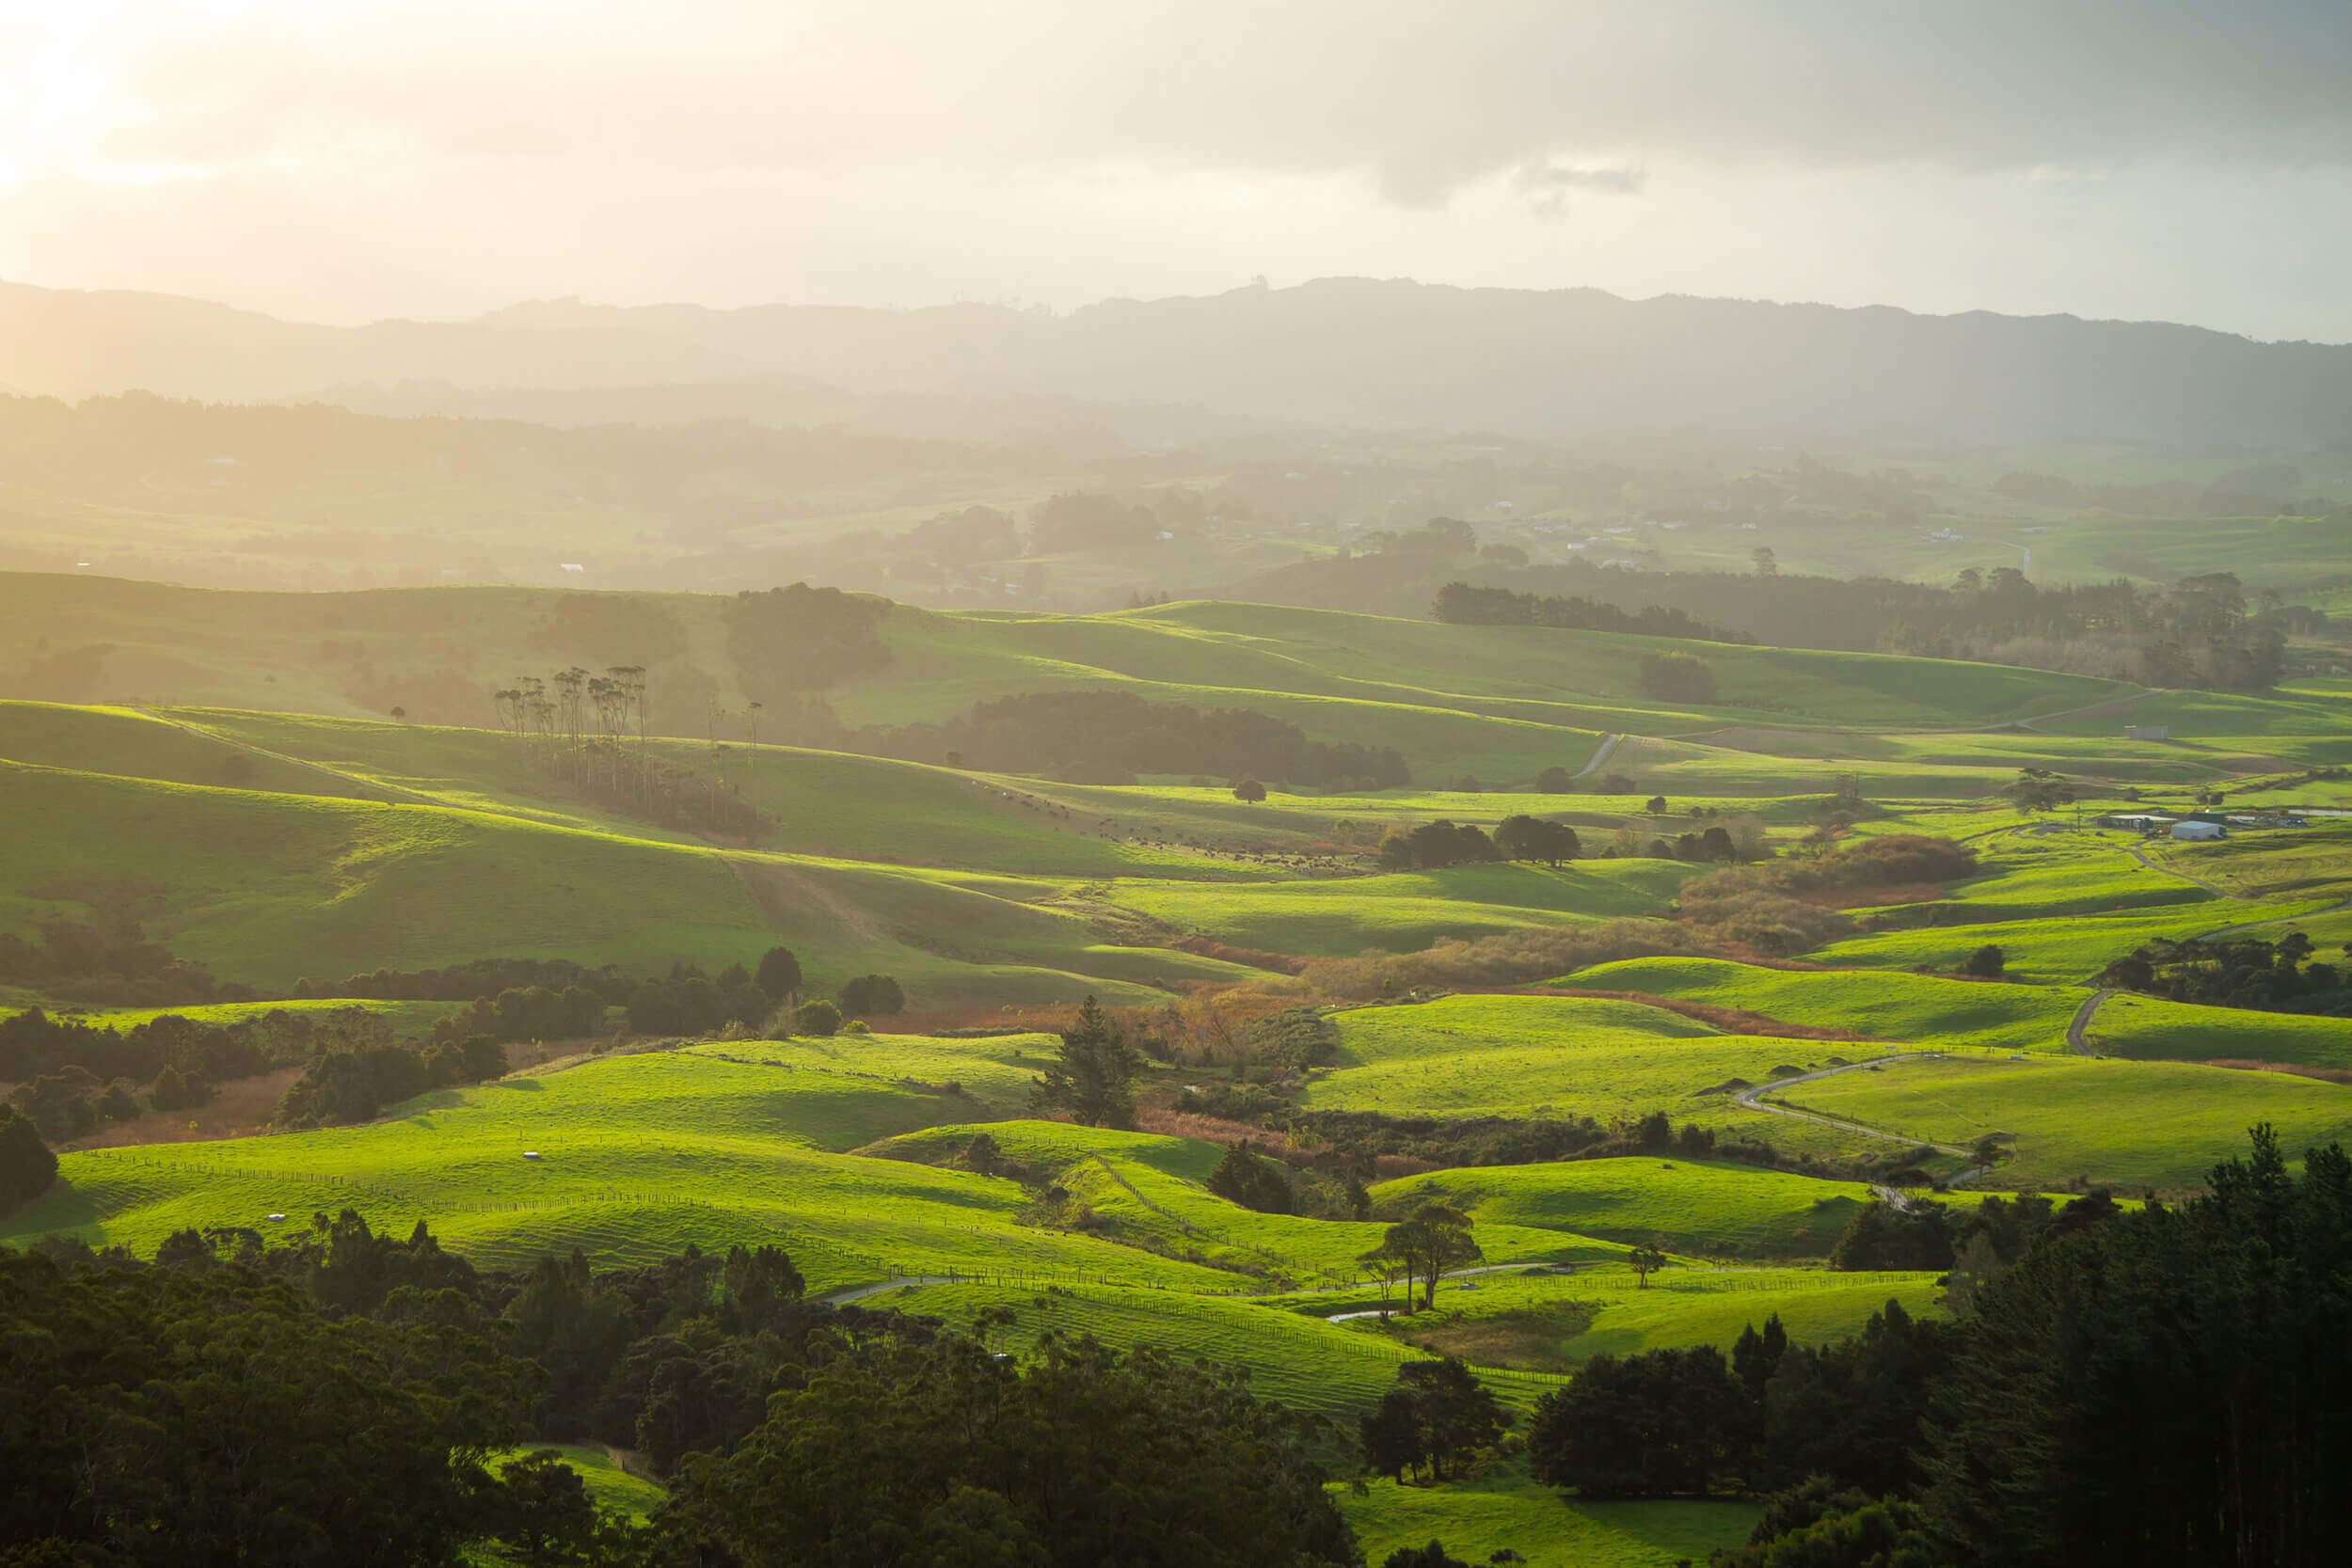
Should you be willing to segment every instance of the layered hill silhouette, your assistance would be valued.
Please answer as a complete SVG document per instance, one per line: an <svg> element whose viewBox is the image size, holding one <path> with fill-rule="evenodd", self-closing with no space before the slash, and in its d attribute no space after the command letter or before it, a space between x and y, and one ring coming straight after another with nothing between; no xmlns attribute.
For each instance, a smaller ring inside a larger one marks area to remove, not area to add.
<svg viewBox="0 0 2352 1568"><path fill-rule="evenodd" d="M533 302L459 323L381 322L355 328L296 324L175 296L0 286L0 385L70 398L132 389L219 401L271 401L405 388L412 409L460 412L485 389L642 390L645 413L611 395L590 401L601 418L775 411L780 388L834 388L857 396L1073 400L1192 406L1230 417L1367 427L1479 430L1538 438L1637 429L1792 435L1909 433L1976 441L2100 440L2195 447L2323 447L2352 438L2352 346L2267 342L2177 325L1900 311L1669 296L1634 302L1591 289L1534 292L1342 278L1197 297L1105 301L1062 316L972 303L907 310L782 305L730 309Z"/></svg>

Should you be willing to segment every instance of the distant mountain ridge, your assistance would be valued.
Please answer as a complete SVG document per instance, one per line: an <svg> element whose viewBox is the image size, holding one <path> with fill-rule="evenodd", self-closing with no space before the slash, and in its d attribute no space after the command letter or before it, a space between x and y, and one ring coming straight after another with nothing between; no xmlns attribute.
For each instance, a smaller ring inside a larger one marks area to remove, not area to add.
<svg viewBox="0 0 2352 1568"><path fill-rule="evenodd" d="M2268 342L2178 325L1956 314L1669 296L1633 302L1591 288L1539 292L1334 278L1200 297L1107 301L1061 316L969 303L908 310L781 305L729 309L530 302L467 322L312 326L171 295L0 287L0 384L71 398L135 388L216 401L277 401L339 388L438 382L457 390L822 385L861 396L1069 399L1197 407L1228 417L1365 427L1479 430L1538 439L1645 429L1801 435L1894 432L1992 442L2085 440L2316 449L2352 440L2352 346Z"/></svg>

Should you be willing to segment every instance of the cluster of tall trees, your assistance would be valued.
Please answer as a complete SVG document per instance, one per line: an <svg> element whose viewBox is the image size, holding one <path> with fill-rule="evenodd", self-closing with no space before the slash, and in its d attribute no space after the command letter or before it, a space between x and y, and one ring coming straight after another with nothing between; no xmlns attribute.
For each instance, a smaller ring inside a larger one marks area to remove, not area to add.
<svg viewBox="0 0 2352 1568"><path fill-rule="evenodd" d="M720 712L715 703L707 703L702 724L710 751L709 771L702 774L656 755L649 747L649 678L644 665L612 666L601 676L576 665L542 676L526 674L492 694L501 727L523 741L534 767L598 804L691 831L750 839L763 830L767 820L739 790L719 778L723 743L719 739ZM760 705L755 701L742 716L745 738L755 746ZM662 727L673 734L692 726L675 715Z"/></svg>
<svg viewBox="0 0 2352 1568"><path fill-rule="evenodd" d="M725 1562L748 1568L854 1561L1140 1565L1354 1564L1359 1554L1325 1487L1320 1423L1254 1399L1238 1378L1148 1350L1125 1353L1049 1334L1020 1362L924 1319L807 1302L791 1259L772 1245L683 1251L649 1267L595 1273L576 1252L516 1275L476 1271L419 1228L405 1240L377 1235L349 1211L281 1246L247 1231L179 1232L148 1263L63 1242L0 1255L0 1340L29 1352L0 1358L0 1560L126 1568L148 1563L452 1565L483 1558L659 1568ZM672 1483L671 1497L649 1527L597 1511L547 1453L488 1466L485 1454L526 1439L596 1438L642 1452Z"/></svg>
<svg viewBox="0 0 2352 1568"><path fill-rule="evenodd" d="M850 749L932 763L954 753L965 765L987 770L1048 774L1089 783L1132 783L1137 774L1213 775L1237 779L1273 780L1299 785L1375 789L1404 786L1411 781L1402 754L1392 750L1311 740L1297 725L1282 719L1241 709L1200 710L1185 705L1152 702L1120 689L1030 693L978 703L963 718L944 722L861 730L845 739Z"/></svg>
<svg viewBox="0 0 2352 1568"><path fill-rule="evenodd" d="M2315 947L2304 932L2291 931L2274 942L2258 938L2153 940L2106 965L2095 977L2096 985L2187 1002L2267 1010L2302 1011L2329 1006L2345 986L2344 973L2337 964L2311 958Z"/></svg>
<svg viewBox="0 0 2352 1568"><path fill-rule="evenodd" d="M302 1062L324 1051L365 1049L389 1042L390 1030L381 1018L357 1006L320 1011L278 1008L227 1023L202 1022L170 1013L121 1030L50 1015L38 1006L0 1021L0 1082L14 1082L11 1101L55 1142L84 1136L103 1122L125 1119L147 1110L180 1110L206 1102L217 1084Z"/></svg>
<svg viewBox="0 0 2352 1568"><path fill-rule="evenodd" d="M1456 580L1438 589L1431 615L1455 624L1581 626L1706 640L1963 657L2133 676L2158 686L2259 691L2277 683L2289 632L2324 624L2325 615L2266 591L2250 594L2233 573L2198 574L2157 588L2121 579L2096 584L2036 585L2015 567L1963 571L1948 587L1870 578L1848 579L1785 573L1642 572L1576 566L1547 569L1546 576L1576 584L1573 594L1548 596Z"/></svg>
<svg viewBox="0 0 2352 1568"><path fill-rule="evenodd" d="M1423 1472L1437 1481L1460 1473L1475 1456L1498 1444L1514 1419L1459 1357L1448 1356L1438 1360L1406 1363L1399 1368L1397 1386L1385 1392L1376 1407L1359 1417L1358 1436L1363 1470L1401 1481L1406 1471Z"/></svg>
<svg viewBox="0 0 2352 1568"><path fill-rule="evenodd" d="M2096 1196L2055 1212L2036 1198L1986 1204L1953 1272L1953 1321L1915 1320L1891 1301L1852 1340L1801 1347L1772 1319L1743 1333L1728 1358L1709 1347L1597 1357L1537 1406L1525 1439L1536 1477L1592 1498L1772 1492L1754 1542L1724 1560L1741 1568L2002 1568L2018 1565L2320 1563L2352 1553L2352 1503L2335 1481L2352 1448L2341 1413L2352 1389L2352 1161L2336 1146L2308 1150L2297 1176L2269 1127L2253 1129L2250 1156L2217 1166L2202 1196L2176 1209L2153 1202L2130 1210Z"/></svg>
<svg viewBox="0 0 2352 1568"><path fill-rule="evenodd" d="M435 1089L492 1080L506 1072L506 1055L495 1037L478 1034L459 1039L442 1039L422 1049L393 1043L327 1049L313 1057L282 1096L270 1120L283 1130L346 1125L373 1119L386 1107Z"/></svg>

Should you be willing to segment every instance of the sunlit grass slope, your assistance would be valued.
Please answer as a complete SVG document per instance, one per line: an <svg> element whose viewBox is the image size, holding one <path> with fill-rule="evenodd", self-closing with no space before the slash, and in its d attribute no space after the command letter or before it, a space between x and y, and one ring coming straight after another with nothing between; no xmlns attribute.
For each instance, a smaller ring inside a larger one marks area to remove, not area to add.
<svg viewBox="0 0 2352 1568"><path fill-rule="evenodd" d="M1582 1568L1677 1568L1677 1564L1705 1561L1713 1550L1741 1545L1756 1526L1758 1505L1728 1501L1581 1502L1537 1484L1515 1467L1486 1472L1470 1481L1440 1486L1402 1486L1387 1479L1374 1480L1360 1495L1345 1485L1332 1487L1333 1498L1353 1528L1369 1562L1379 1563L1394 1551L1441 1541L1450 1556L1466 1562L1484 1562L1502 1550L1517 1551L1528 1563Z"/></svg>
<svg viewBox="0 0 2352 1568"><path fill-rule="evenodd" d="M359 786L271 758L253 755L238 745L199 735L130 708L0 701L0 760L192 784L241 784L255 789L310 795L358 795Z"/></svg>
<svg viewBox="0 0 2352 1568"><path fill-rule="evenodd" d="M1850 1030L1884 1039L1941 1048L1975 1046L2011 1051L2063 1051L2067 1025L2086 993L2069 987L1978 981L1899 973L1780 970L1709 958L1661 958L1597 965L1576 974L1565 983L1591 989L1630 990L1742 1009L1796 1024Z"/></svg>
<svg viewBox="0 0 2352 1568"><path fill-rule="evenodd" d="M2013 1157L1986 1179L1988 1184L2047 1187L2081 1175L2131 1187L2194 1188L2216 1163L2244 1153L2248 1128L2265 1120L2276 1126L2289 1150L2352 1137L2352 1087L2290 1075L2170 1063L2040 1056L2021 1061L1967 1057L1893 1064L1877 1072L1854 1072L1796 1085L1782 1097L1792 1106L1852 1119L1907 1136L1963 1145L1993 1132L2013 1135Z"/></svg>
<svg viewBox="0 0 2352 1568"><path fill-rule="evenodd" d="M792 945L820 980L878 969L895 973L922 1001L1026 1000L1073 996L1091 987L1120 1000L1147 1000L1149 981L1228 974L1231 967L1184 954L1116 946L1085 917L1028 904L1057 892L1056 884L701 847L478 812L215 789L0 763L0 810L17 832L0 874L0 924L24 930L44 916L136 888L151 934L225 977L280 987L303 975L326 981L381 967L411 970L488 957L543 957L657 968L676 960L749 962L776 942Z"/></svg>
<svg viewBox="0 0 2352 1568"><path fill-rule="evenodd" d="M1427 1200L1456 1204L1481 1222L1566 1230L1637 1244L1662 1237L1669 1251L1692 1254L1823 1256L1871 1193L1864 1183L1832 1181L1729 1163L1674 1157L1641 1157L1445 1170L1382 1183L1371 1192L1383 1212L1406 1212Z"/></svg>
<svg viewBox="0 0 2352 1568"><path fill-rule="evenodd" d="M1136 879L1115 884L1106 895L1112 901L1187 932L1200 932L1238 946L1304 955L1351 956L1376 947L1397 952L1422 949L1441 937L1468 938L1578 920L1663 914L1691 868L1662 860L1589 862L1552 869L1532 864L1477 865L1339 879L1203 885Z"/></svg>
<svg viewBox="0 0 2352 1568"><path fill-rule="evenodd" d="M1935 1273L1848 1273L1819 1269L1713 1269L1675 1266L1653 1275L1645 1287L1625 1267L1560 1275L1493 1275L1441 1285L1434 1309L1408 1315L1355 1319L1350 1326L1472 1360L1565 1373L1598 1354L1627 1355L1655 1349L1711 1346L1728 1351L1743 1329L1777 1313L1792 1338L1804 1343L1834 1341L1858 1332L1892 1298L1915 1316L1938 1313L1943 1293ZM1366 1297L1352 1295L1336 1304L1295 1300L1296 1311L1359 1311Z"/></svg>
<svg viewBox="0 0 2352 1568"><path fill-rule="evenodd" d="M2257 1061L2352 1069L2352 1017L2298 1015L2183 1004L2126 992L2108 996L2093 1016L2087 1031L2087 1043L2095 1052L2141 1059Z"/></svg>
<svg viewBox="0 0 2352 1568"><path fill-rule="evenodd" d="M1309 1286L1351 1283L1363 1276L1358 1259L1380 1244L1387 1222L1345 1222L1256 1212L1209 1192L1200 1184L1225 1154L1221 1146L1197 1140L1025 1120L1008 1120L981 1126L943 1126L878 1142L860 1152L938 1164L962 1151L974 1134L985 1130L1006 1158L1055 1178L1073 1196L1110 1223L1118 1236L1272 1279ZM1488 1262L1612 1263L1622 1260L1625 1245L1573 1233L1569 1227L1504 1224L1483 1226L1479 1239Z"/></svg>
<svg viewBox="0 0 2352 1568"><path fill-rule="evenodd" d="M1459 995L1428 1003L1352 1009L1332 1015L1342 1033L1339 1062L1311 1083L1301 1099L1314 1108L1438 1116L1589 1116L1607 1122L1663 1108L1677 1117L1717 1123L1757 1116L1732 1110L1727 1098L1702 1094L1736 1079L1761 1083L1779 1066L1803 1067L1877 1054L1881 1047L1723 1034L1677 1014L1634 1003L1569 997Z"/></svg>
<svg viewBox="0 0 2352 1568"><path fill-rule="evenodd" d="M723 752L691 741L654 737L646 745L654 758L729 786L771 819L759 846L822 856L1042 875L1178 875L1213 879L1251 874L1232 862L1127 844L1100 832L1094 816L1065 820L1041 811L1029 789L976 774L897 760L770 745L748 746L734 733ZM237 741L460 806L624 831L641 837L679 838L584 806L532 759L521 738L493 731L420 726L292 714L208 709L173 711L170 717Z"/></svg>
<svg viewBox="0 0 2352 1568"><path fill-rule="evenodd" d="M1997 945L2005 952L2007 974L2027 981L2060 984L2084 981L2113 959L2155 937L2182 940L2242 922L2287 921L2328 906L2309 900L2217 901L2098 916L2045 917L1875 932L1842 940L1807 955L1808 959L1837 965L1883 970L1923 968L1953 973L1982 944Z"/></svg>
<svg viewBox="0 0 2352 1568"><path fill-rule="evenodd" d="M453 1249L485 1263L515 1266L546 1250L581 1246L602 1266L657 1259L691 1241L707 1248L765 1240L787 1245L817 1290L883 1278L894 1266L916 1274L978 1267L1050 1271L1215 1290L1232 1288L1235 1275L1020 1223L1023 1191L1010 1180L836 1152L882 1136L974 1114L1026 1078L1005 1063L1006 1041L989 1040L965 1053L961 1042L890 1042L862 1066L847 1048L726 1047L590 1059L577 1066L428 1096L369 1126L224 1142L68 1153L55 1192L7 1219L0 1239L20 1242L57 1230L146 1253L173 1229L217 1225L274 1229L263 1216L283 1212L292 1226L350 1205L379 1227L405 1230L421 1218ZM906 1083L908 1069L961 1077L964 1098Z"/></svg>

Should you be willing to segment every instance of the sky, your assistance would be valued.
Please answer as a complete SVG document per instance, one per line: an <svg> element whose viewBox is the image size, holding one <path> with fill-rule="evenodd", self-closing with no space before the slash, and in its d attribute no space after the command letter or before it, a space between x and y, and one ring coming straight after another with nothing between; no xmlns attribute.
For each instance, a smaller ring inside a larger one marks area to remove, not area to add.
<svg viewBox="0 0 2352 1568"><path fill-rule="evenodd" d="M2271 339L2352 339L2352 4L2079 0L1409 3L1406 0L992 0L986 4L770 0L0 0L0 279L52 287L154 289L315 322L470 317L525 298L914 306L974 299L1047 308L1359 275L1475 286L1556 287L2185 322Z"/></svg>

